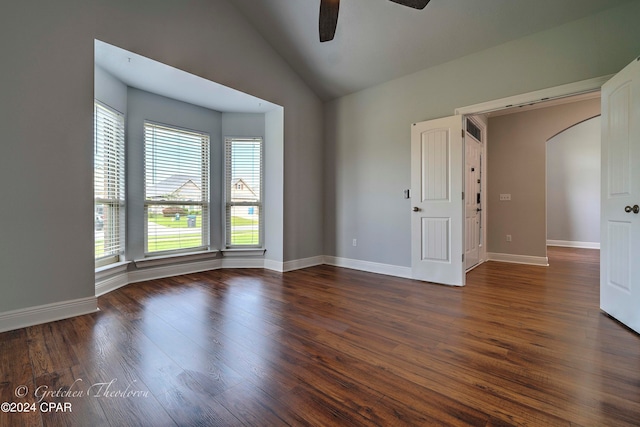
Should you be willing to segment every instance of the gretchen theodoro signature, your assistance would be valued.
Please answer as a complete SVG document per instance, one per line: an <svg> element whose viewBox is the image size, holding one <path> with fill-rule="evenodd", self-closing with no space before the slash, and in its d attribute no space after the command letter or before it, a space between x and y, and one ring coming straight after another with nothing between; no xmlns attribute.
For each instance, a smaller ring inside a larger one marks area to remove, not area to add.
<svg viewBox="0 0 640 427"><path fill-rule="evenodd" d="M59 398L81 398L85 397L98 398L129 398L148 397L149 391L135 389L136 380L128 384L124 388L116 386L118 379L113 379L108 382L100 382L92 384L85 390L80 387L84 381L81 379L77 379L68 387L61 387L57 389L52 389L46 385L40 385L34 391L34 395L41 403L44 399ZM26 386L19 386L16 390L16 396L24 398L27 394Z"/></svg>

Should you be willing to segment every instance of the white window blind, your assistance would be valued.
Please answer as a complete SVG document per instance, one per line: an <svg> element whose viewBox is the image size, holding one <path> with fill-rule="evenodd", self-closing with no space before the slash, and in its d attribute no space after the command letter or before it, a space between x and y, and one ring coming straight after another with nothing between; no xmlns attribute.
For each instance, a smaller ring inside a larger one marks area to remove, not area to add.
<svg viewBox="0 0 640 427"><path fill-rule="evenodd" d="M261 247L263 237L263 211L262 207L263 179L263 138L225 138L225 163L226 247Z"/></svg>
<svg viewBox="0 0 640 427"><path fill-rule="evenodd" d="M145 253L205 249L208 245L209 203L209 136L203 133L171 127L155 123L145 122L145 211L146 225Z"/></svg>
<svg viewBox="0 0 640 427"><path fill-rule="evenodd" d="M105 265L109 263L118 261L120 256L124 251L124 219L125 197L125 158L124 117L119 113L95 101L94 106L94 218L95 240L95 257L97 265Z"/></svg>

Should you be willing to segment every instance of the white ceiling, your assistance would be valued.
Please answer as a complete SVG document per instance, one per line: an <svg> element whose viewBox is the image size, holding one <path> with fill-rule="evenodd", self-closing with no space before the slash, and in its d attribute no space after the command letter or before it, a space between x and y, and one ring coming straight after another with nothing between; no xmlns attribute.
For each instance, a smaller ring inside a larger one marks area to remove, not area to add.
<svg viewBox="0 0 640 427"><path fill-rule="evenodd" d="M230 0L258 31L289 63L322 99L328 100L431 67L466 55L575 20L624 3L630 0L433 0L421 11L408 8L386 0L341 0L336 38L330 42L320 43L318 37L318 16L320 0Z"/></svg>

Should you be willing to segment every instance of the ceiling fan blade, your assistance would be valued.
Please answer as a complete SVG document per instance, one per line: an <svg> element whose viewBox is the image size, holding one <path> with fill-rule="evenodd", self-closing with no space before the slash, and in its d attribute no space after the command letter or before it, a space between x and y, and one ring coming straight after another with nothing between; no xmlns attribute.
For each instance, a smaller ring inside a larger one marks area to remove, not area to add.
<svg viewBox="0 0 640 427"><path fill-rule="evenodd" d="M389 0L396 3L413 8L418 9L423 9L426 7L430 0Z"/></svg>
<svg viewBox="0 0 640 427"><path fill-rule="evenodd" d="M339 7L340 0L321 0L319 18L319 30L320 42L325 42L333 39L336 31Z"/></svg>

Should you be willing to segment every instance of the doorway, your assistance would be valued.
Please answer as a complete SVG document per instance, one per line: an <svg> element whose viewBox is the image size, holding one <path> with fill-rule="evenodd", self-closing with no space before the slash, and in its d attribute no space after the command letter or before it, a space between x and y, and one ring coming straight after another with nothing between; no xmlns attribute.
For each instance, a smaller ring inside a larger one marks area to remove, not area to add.
<svg viewBox="0 0 640 427"><path fill-rule="evenodd" d="M465 238L464 204L459 202L465 199L464 174L461 169L465 166L462 139L465 135L463 125L467 117L485 115L498 111L576 95L597 92L609 76L597 78L456 109L455 116L412 124L411 193L416 195L416 203L412 203L412 277L421 280L453 285L464 286L465 276L464 248ZM543 186L541 199L536 201L538 207L542 207L542 232L534 233L542 252L537 256L521 255L516 251L489 252L487 247L486 260L491 260L541 265L547 265L546 248L546 208L545 186L546 180L544 176L539 180ZM426 171L439 172L440 180L445 197L433 207L448 208L437 212L429 206L421 206L422 201L432 198L425 198L425 190L436 181L426 179ZM485 139L484 148L486 154L483 158L483 177L488 189L492 187L490 181L494 171L487 174L488 164L499 164L500 160L485 150L493 144ZM482 217L484 221L494 217L493 204L500 200L486 193L483 199L481 190ZM519 233L533 227L517 227L513 234L508 233L505 239L516 238L516 244L528 244L532 241ZM484 228L484 246L492 241L493 226L487 224ZM544 171L545 151L543 146L540 170ZM518 217L517 210L511 209L510 217ZM491 190L502 196L503 192L499 187ZM524 200L530 197L525 191L519 198ZM436 273L447 270L447 278ZM504 201L512 200L506 191ZM505 158L503 164L509 164L510 158ZM433 168L428 168L428 162L434 162ZM446 147L462 149L455 152ZM510 184L510 177L502 182ZM431 155L448 152L448 155ZM504 231L496 227L498 233ZM438 147L442 149L428 151ZM511 207L516 204L506 204Z"/></svg>
<svg viewBox="0 0 640 427"><path fill-rule="evenodd" d="M489 165L488 194L488 230L489 258L494 260L548 266L547 245L547 234L549 219L547 204L549 191L554 190L559 193L561 208L569 217L575 218L580 212L568 212L576 205L580 206L580 200L588 197L579 193L584 188L573 184L564 193L556 181L551 189L547 183L547 161L562 159L548 157L546 141L577 124L600 114L600 102L599 91L586 95L565 97L554 101L542 102L529 106L501 110L490 114L488 121L489 135L487 139ZM596 152L593 159L581 158L593 154L586 150L580 150L580 140L570 163L598 162L599 157ZM570 180L581 179L571 175ZM565 173L570 169L565 163ZM565 229L573 225L565 223ZM599 181L599 173L595 178Z"/></svg>

